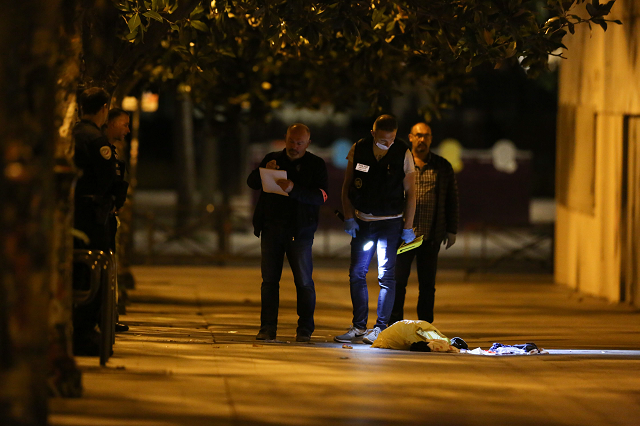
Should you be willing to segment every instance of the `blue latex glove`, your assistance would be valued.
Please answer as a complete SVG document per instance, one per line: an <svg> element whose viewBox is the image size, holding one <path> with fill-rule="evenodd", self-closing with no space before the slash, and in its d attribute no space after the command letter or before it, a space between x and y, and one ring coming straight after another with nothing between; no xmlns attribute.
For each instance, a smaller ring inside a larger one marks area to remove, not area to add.
<svg viewBox="0 0 640 426"><path fill-rule="evenodd" d="M346 219L344 222L344 228L345 232L349 234L352 238L356 238L356 231L360 230L359 229L359 226L354 218L349 218L351 219Z"/></svg>
<svg viewBox="0 0 640 426"><path fill-rule="evenodd" d="M413 229L403 229L402 232L401 237L405 244L408 244L413 241L416 237L415 233L414 233Z"/></svg>

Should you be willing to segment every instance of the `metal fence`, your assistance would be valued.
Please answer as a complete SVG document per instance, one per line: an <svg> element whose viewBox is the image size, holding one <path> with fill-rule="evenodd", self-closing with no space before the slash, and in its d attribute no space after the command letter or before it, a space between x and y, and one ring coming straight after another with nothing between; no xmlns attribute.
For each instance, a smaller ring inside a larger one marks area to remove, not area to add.
<svg viewBox="0 0 640 426"><path fill-rule="evenodd" d="M251 221L253 206L249 198L233 202L227 209L210 205L194 208L189 211L181 210L174 205L136 205L134 217L134 262L149 264L206 264L219 265L238 262L257 262L260 256L260 239L254 236ZM440 251L441 264L448 268L459 269L470 273L504 269L540 272L553 272L553 223L546 222L520 226L498 226L479 223L463 227L459 232L456 244L448 250ZM319 228L315 236L313 249L314 257L320 261L348 261L350 254L350 238L342 229L342 224L335 216L332 208L322 208Z"/></svg>

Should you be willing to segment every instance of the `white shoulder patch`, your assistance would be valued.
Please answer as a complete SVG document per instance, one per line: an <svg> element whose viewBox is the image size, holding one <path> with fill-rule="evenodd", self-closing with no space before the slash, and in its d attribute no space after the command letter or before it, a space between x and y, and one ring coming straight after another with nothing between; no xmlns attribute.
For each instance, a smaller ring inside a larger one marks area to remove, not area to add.
<svg viewBox="0 0 640 426"><path fill-rule="evenodd" d="M109 146L104 146L100 148L100 153L104 159L108 160L110 159L112 154L111 149Z"/></svg>

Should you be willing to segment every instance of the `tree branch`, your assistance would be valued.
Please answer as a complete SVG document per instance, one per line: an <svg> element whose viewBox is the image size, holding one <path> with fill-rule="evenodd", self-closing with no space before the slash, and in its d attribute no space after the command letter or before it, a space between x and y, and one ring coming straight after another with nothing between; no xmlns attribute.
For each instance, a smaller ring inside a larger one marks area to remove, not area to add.
<svg viewBox="0 0 640 426"><path fill-rule="evenodd" d="M106 83L106 91L113 92L122 78L132 71L139 58L149 55L158 48L162 39L170 28L167 22L159 22L153 21L145 35L145 42L135 45L131 44L117 59L109 72ZM187 0L181 2L175 12L170 15L174 23L188 17L191 12L201 3L201 0Z"/></svg>

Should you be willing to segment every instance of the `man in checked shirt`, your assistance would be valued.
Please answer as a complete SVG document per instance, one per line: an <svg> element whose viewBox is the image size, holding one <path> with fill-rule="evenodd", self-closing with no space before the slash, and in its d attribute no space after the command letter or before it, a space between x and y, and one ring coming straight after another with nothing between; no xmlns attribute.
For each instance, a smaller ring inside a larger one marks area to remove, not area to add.
<svg viewBox="0 0 640 426"><path fill-rule="evenodd" d="M416 229L415 235L424 235L424 241L421 246L398 255L396 263L396 291L394 305L389 324L405 319L403 311L407 284L413 259L417 256L417 267L419 290L417 309L418 319L432 323L434 319L435 282L438 256L441 244L446 244L447 249L455 243L458 226L458 193L453 168L447 160L431 152L432 133L430 127L424 123L418 123L412 127L409 137L415 164L416 208L413 225Z"/></svg>

